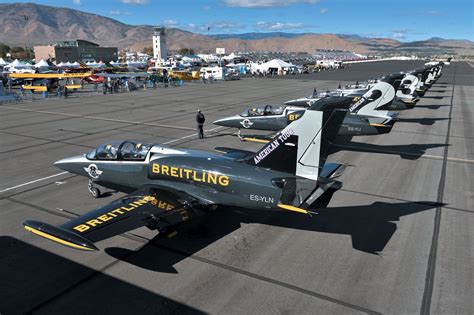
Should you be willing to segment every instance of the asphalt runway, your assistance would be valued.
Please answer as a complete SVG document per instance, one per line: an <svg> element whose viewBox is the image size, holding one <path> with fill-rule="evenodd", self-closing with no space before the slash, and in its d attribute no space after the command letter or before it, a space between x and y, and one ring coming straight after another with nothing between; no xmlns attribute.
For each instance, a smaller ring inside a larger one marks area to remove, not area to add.
<svg viewBox="0 0 474 315"><path fill-rule="evenodd" d="M158 236L144 227L98 243L99 252L77 251L35 236L22 228L25 219L39 220L57 225L120 197L120 193L109 192L104 198L93 199L88 192L86 178L62 172L51 164L58 159L87 152L109 140L130 139L212 151L219 145L257 151L259 144L240 142L229 129L213 126L212 120L240 112L254 104L275 104L310 94L315 86L322 90L396 70L406 70L420 66L422 62L381 62L357 65L342 71L327 72L330 78L253 79L211 84L189 84L182 87L109 95L72 96L68 99L0 105L1 134L0 233L0 314L35 313L201 313L278 313L321 314L336 313L443 314L447 313L470 314L474 312L473 292L474 282L474 106L473 69L466 63L453 63L444 69L444 74L414 109L399 112L399 119L390 134L339 139L329 160L349 164L341 179L345 185L334 196L328 207L311 217L294 213L259 212L246 209L223 209L179 227L175 237ZM199 140L195 134L195 113L199 107L206 116L207 139Z"/></svg>

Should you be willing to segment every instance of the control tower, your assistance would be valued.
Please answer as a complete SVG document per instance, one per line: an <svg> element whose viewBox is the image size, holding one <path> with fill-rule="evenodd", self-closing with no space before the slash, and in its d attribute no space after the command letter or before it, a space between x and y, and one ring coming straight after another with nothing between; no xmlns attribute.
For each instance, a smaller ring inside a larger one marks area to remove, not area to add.
<svg viewBox="0 0 474 315"><path fill-rule="evenodd" d="M161 26L158 26L153 28L154 32L153 37L153 57L156 59L166 60L167 58L167 52L166 39L165 28Z"/></svg>

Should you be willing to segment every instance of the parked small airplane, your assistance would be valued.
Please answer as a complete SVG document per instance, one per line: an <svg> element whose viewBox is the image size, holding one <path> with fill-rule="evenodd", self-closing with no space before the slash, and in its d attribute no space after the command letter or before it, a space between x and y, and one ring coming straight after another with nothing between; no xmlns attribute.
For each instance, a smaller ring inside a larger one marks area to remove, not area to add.
<svg viewBox="0 0 474 315"><path fill-rule="evenodd" d="M395 121L395 114L381 109L388 106L392 101L395 95L395 90L391 85L385 82L379 82L363 95L355 97L339 96L329 96L312 102L311 109L319 110L330 107L348 109L350 113L345 118L339 131L338 135L370 135L386 133L390 131ZM274 107L269 105L255 107L247 110L239 115L232 116L213 121L217 125L242 129L277 131L281 130L293 121L302 117L306 111L306 107L292 106L280 106ZM269 140L267 136L262 137L253 135L241 136L239 131L239 135L242 140L262 142Z"/></svg>
<svg viewBox="0 0 474 315"><path fill-rule="evenodd" d="M88 154L59 160L55 164L58 168L90 178L89 189L94 196L101 194L95 184L129 193L127 196L70 221L58 227L36 221L24 221L25 229L50 240L81 250L98 250L94 243L142 226L166 232L168 228L215 209L218 205L244 207L253 209L291 211L310 215L315 207L326 206L335 192L343 184L335 179L343 172L344 165L326 162L330 142L335 138L347 112L343 110L323 109L319 111L308 108L304 116L288 125L269 143L265 145L256 153L225 148L219 150L226 152L223 156L200 151L166 147L155 144L147 144L131 141L111 142L99 147Z"/></svg>

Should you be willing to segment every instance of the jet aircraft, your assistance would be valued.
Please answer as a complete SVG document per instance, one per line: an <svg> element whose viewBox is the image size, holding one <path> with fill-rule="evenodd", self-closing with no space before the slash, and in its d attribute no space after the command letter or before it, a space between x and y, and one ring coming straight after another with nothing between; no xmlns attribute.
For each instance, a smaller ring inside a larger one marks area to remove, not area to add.
<svg viewBox="0 0 474 315"><path fill-rule="evenodd" d="M89 189L93 195L99 196L98 185L129 193L125 197L83 215L57 227L41 222L29 220L24 222L25 229L45 238L76 249L87 250L99 250L94 243L142 226L165 233L173 226L213 210L218 206L236 206L259 210L276 210L310 214L315 207L326 207L334 192L343 184L335 179L344 171L344 165L326 162L329 144L335 138L347 112L330 108L308 108L304 116L288 125L269 143L264 145L257 153L253 152L223 148L224 156L201 151L167 147L157 144L148 144L132 141L110 142L97 148L88 154L58 160L55 165L63 170L89 178Z"/></svg>
<svg viewBox="0 0 474 315"><path fill-rule="evenodd" d="M363 95L359 97L329 96L318 100L312 103L311 108L316 109L331 107L348 109L349 113L345 118L339 131L338 135L370 135L386 133L390 131L395 121L395 114L384 110L378 110L387 106L392 102L395 95L395 90L391 85L385 82L379 82ZM227 127L242 128L252 130L280 131L293 121L298 119L304 115L306 111L306 107L290 106L282 106L274 107L270 105L265 105L246 110L239 115L231 116L214 121L214 124ZM264 142L269 138L265 136L241 136L239 131L239 135L242 140Z"/></svg>

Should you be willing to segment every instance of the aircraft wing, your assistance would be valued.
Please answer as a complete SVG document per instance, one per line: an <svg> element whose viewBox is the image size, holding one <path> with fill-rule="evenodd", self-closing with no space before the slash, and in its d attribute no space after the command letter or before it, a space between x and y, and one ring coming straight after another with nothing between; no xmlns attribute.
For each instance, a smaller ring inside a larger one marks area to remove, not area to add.
<svg viewBox="0 0 474 315"><path fill-rule="evenodd" d="M165 227L185 221L198 214L199 208L205 204L185 193L163 188L158 188L151 186L147 186L113 202L83 215L57 227L41 222L29 220L24 222L25 229L35 234L73 248L84 250L98 250L94 243L146 225L151 228Z"/></svg>

